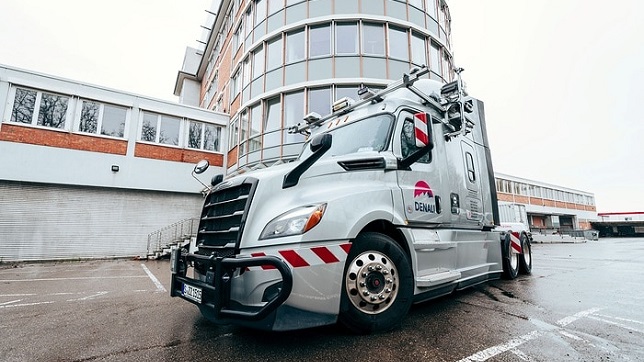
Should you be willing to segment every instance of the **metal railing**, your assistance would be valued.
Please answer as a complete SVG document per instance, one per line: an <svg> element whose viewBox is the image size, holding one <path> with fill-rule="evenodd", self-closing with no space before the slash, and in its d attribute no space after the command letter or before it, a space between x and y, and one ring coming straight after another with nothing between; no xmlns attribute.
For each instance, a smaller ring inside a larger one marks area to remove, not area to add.
<svg viewBox="0 0 644 362"><path fill-rule="evenodd" d="M149 234L147 246L148 255L155 255L171 245L176 244L186 239L196 236L199 223L199 219L195 218L190 218L179 221Z"/></svg>
<svg viewBox="0 0 644 362"><path fill-rule="evenodd" d="M539 228L531 227L530 229L533 235L539 234L547 236L556 236L563 237L567 236L573 238L583 238L589 240L598 240L599 232L593 229L581 229L559 228Z"/></svg>

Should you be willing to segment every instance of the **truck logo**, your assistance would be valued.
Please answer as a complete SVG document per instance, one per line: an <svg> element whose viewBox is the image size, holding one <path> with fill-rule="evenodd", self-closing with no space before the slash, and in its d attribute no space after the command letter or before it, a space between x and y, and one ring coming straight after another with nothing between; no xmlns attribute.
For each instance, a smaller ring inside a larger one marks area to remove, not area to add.
<svg viewBox="0 0 644 362"><path fill-rule="evenodd" d="M423 199L429 199L426 201L433 201L434 194L430 186L426 182L421 180L416 183L414 189L414 199L422 198ZM427 213L436 213L436 209L435 204L431 203L425 202L414 201L414 210L417 211Z"/></svg>
<svg viewBox="0 0 644 362"><path fill-rule="evenodd" d="M414 193L414 199L423 195L427 195L427 197L433 197L434 195L429 185L424 181L419 181L415 184Z"/></svg>

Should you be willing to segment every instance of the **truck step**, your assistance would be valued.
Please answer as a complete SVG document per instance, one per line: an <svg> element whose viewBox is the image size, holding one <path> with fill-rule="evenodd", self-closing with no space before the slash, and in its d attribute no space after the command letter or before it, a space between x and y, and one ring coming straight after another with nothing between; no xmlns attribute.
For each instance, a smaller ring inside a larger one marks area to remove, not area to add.
<svg viewBox="0 0 644 362"><path fill-rule="evenodd" d="M461 272L457 271L447 271L445 272L441 272L434 274L429 275L416 278L416 284L418 288L431 287L453 281L461 278Z"/></svg>

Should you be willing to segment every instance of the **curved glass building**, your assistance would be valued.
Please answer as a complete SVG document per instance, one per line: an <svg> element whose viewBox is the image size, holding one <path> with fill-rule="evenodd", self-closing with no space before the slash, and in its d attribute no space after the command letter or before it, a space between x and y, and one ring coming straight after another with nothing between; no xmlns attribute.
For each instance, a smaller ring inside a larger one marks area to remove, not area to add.
<svg viewBox="0 0 644 362"><path fill-rule="evenodd" d="M357 89L362 85L380 89L415 66L426 65L432 70L431 77L446 82L452 80L452 56L450 44L450 15L445 0L224 0L213 2L211 27L207 27L207 39L202 50L189 50L184 66L177 79L175 94L180 96L183 102L229 114L227 166L229 172L255 167L267 166L275 162L293 159L301 149L304 136L289 134L286 130L303 119L304 115L314 111L322 115L330 113L332 101L345 97L357 98Z"/></svg>

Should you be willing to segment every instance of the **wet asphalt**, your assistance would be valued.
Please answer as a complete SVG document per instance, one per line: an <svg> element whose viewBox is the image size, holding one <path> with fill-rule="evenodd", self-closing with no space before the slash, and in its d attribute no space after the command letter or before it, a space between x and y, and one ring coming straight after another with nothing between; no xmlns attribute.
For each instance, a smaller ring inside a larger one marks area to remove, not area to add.
<svg viewBox="0 0 644 362"><path fill-rule="evenodd" d="M635 239L603 239L583 244L533 244L533 273L513 281L494 281L414 306L399 328L391 332L367 336L353 335L341 327L332 326L282 333L256 331L232 326L217 326L205 320L194 305L169 296L169 261L110 260L22 264L0 264L0 361L362 361L644 361L644 238Z"/></svg>

